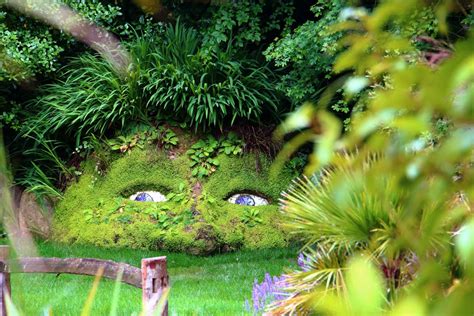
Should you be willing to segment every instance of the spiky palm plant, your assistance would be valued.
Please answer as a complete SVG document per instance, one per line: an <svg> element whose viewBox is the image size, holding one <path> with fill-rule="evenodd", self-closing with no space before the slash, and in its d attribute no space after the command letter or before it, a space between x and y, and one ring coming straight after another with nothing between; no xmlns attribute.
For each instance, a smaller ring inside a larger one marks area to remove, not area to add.
<svg viewBox="0 0 474 316"><path fill-rule="evenodd" d="M304 294L321 287L330 291L345 292L345 282L343 272L347 259L356 253L362 253L373 261L385 275L388 287L392 291L408 283L415 276L418 259L416 255L417 249L408 247L400 241L406 229L415 230L421 235L430 235L430 255L436 255L449 247L449 230L446 223L440 223L430 219L449 202L427 203L421 212L414 212L406 207L412 195L400 188L400 179L393 175L380 172L375 158L365 159L343 154L335 166L324 170L318 177L304 178L295 181L291 189L282 196L282 211L285 218L283 222L287 229L300 237L306 242L305 247L306 254L312 263L309 270L292 273L287 276L288 291L293 294L287 301L279 302L275 307L275 313L294 312L306 304L311 297Z"/></svg>

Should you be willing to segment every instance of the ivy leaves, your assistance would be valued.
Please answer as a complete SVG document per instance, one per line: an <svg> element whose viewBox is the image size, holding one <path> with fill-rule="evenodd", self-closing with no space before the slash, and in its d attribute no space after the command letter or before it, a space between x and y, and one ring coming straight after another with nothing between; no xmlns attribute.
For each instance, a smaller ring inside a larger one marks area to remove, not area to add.
<svg viewBox="0 0 474 316"><path fill-rule="evenodd" d="M205 139L201 139L190 148L187 152L187 154L191 161L190 166L192 169L192 177L203 178L209 175L214 172L219 164L219 161L215 157L218 152L219 143L213 136L209 136Z"/></svg>
<svg viewBox="0 0 474 316"><path fill-rule="evenodd" d="M220 163L217 158L218 154L223 153L227 155L238 155L242 153L244 143L233 133L229 133L226 137L218 140L212 136L200 140L192 146L187 152L187 154L190 160L190 166L192 169L192 176L201 179L208 176L217 170Z"/></svg>

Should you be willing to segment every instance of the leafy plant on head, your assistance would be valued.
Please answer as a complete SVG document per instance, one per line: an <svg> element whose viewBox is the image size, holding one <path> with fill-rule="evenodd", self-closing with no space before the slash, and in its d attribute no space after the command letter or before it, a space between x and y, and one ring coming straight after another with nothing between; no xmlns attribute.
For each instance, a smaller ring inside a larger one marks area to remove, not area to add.
<svg viewBox="0 0 474 316"><path fill-rule="evenodd" d="M254 227L259 224L262 223L261 215L259 210L254 208L246 208L243 213L241 217L241 222L245 224L246 226L250 227Z"/></svg>
<svg viewBox="0 0 474 316"><path fill-rule="evenodd" d="M125 136L121 135L114 139L109 140L108 144L112 150L119 151L122 153L129 152L130 154L130 150L135 147L142 149L147 145L151 144L159 139L159 131L152 127L148 128L140 131L130 135Z"/></svg>
<svg viewBox="0 0 474 316"><path fill-rule="evenodd" d="M137 147L142 149L144 148L143 144L139 141L139 135L130 135L128 136L119 136L116 138L108 141L108 145L109 145L111 150L119 151L122 153L129 152L132 148Z"/></svg>
<svg viewBox="0 0 474 316"><path fill-rule="evenodd" d="M242 153L243 151L244 142L234 133L232 132L227 135L227 136L220 139L220 145L219 152L224 153L227 155L238 155Z"/></svg>
<svg viewBox="0 0 474 316"><path fill-rule="evenodd" d="M181 182L178 187L178 191L176 192L172 192L166 195L167 200L183 205L189 202L189 198L190 194L189 189L187 189L185 182Z"/></svg>
<svg viewBox="0 0 474 316"><path fill-rule="evenodd" d="M213 136L209 136L205 139L202 139L193 145L191 147L187 152L187 154L191 161L190 166L192 169L192 175L198 178L202 178L208 176L214 172L219 165L219 161L215 157L219 147L219 143Z"/></svg>
<svg viewBox="0 0 474 316"><path fill-rule="evenodd" d="M230 133L226 136L222 137L218 140L214 137L210 135L194 144L187 152L187 154L191 161L190 166L192 169L192 175L200 179L208 176L218 169L219 163L217 157L220 153L224 153L229 156L235 156L241 154L243 151L244 142L240 139L239 139L235 133Z"/></svg>
<svg viewBox="0 0 474 316"><path fill-rule="evenodd" d="M158 118L166 117L170 113L181 121L185 122L197 129L208 129L214 127L222 127L227 124L231 125L238 119L258 121L264 113L275 113L279 99L273 85L274 75L266 65L261 65L254 59L246 57L238 57L230 51L204 52L199 49L201 44L198 34L194 29L186 27L178 21L174 26L169 26L165 32L163 40L156 44L153 55L154 61L154 71L150 72L150 78L145 86L145 91L149 94L148 107L156 109Z"/></svg>
<svg viewBox="0 0 474 316"><path fill-rule="evenodd" d="M179 141L178 137L174 131L172 129L163 127L164 126L160 126L158 129L159 136L158 137L160 145L165 149L168 150L178 145Z"/></svg>

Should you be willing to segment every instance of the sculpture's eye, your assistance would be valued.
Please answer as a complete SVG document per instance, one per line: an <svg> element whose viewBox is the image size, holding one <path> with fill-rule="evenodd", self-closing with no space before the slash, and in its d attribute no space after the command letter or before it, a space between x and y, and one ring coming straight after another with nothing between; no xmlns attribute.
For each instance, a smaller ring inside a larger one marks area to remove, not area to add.
<svg viewBox="0 0 474 316"><path fill-rule="evenodd" d="M239 193L241 194L235 194L231 196L228 200L228 202L235 204L247 206L256 206L267 205L270 203L267 199L257 195L253 194L243 193Z"/></svg>
<svg viewBox="0 0 474 316"><path fill-rule="evenodd" d="M142 192L137 192L137 193L130 196L130 200L144 202L163 202L167 200L165 196L159 192L155 191L144 191Z"/></svg>

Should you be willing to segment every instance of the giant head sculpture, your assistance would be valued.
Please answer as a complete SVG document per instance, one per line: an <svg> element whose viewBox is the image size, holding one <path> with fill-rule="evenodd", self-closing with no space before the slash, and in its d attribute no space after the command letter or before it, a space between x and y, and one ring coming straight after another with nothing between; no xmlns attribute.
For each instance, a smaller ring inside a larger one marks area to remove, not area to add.
<svg viewBox="0 0 474 316"><path fill-rule="evenodd" d="M115 159L102 177L96 173L94 158L85 162L85 170L79 181L68 188L63 199L56 208L53 227L53 235L56 240L69 243L92 244L105 247L122 247L162 249L200 254L239 249L254 249L286 246L289 240L279 221L278 199L282 191L286 189L291 179L291 173L283 170L277 178L270 181L269 172L271 161L266 155L257 153L245 154L230 154L223 152L214 157L213 166L208 176L198 178L196 169L200 164L191 160L187 150L193 143L171 151L154 146L131 150Z"/></svg>

